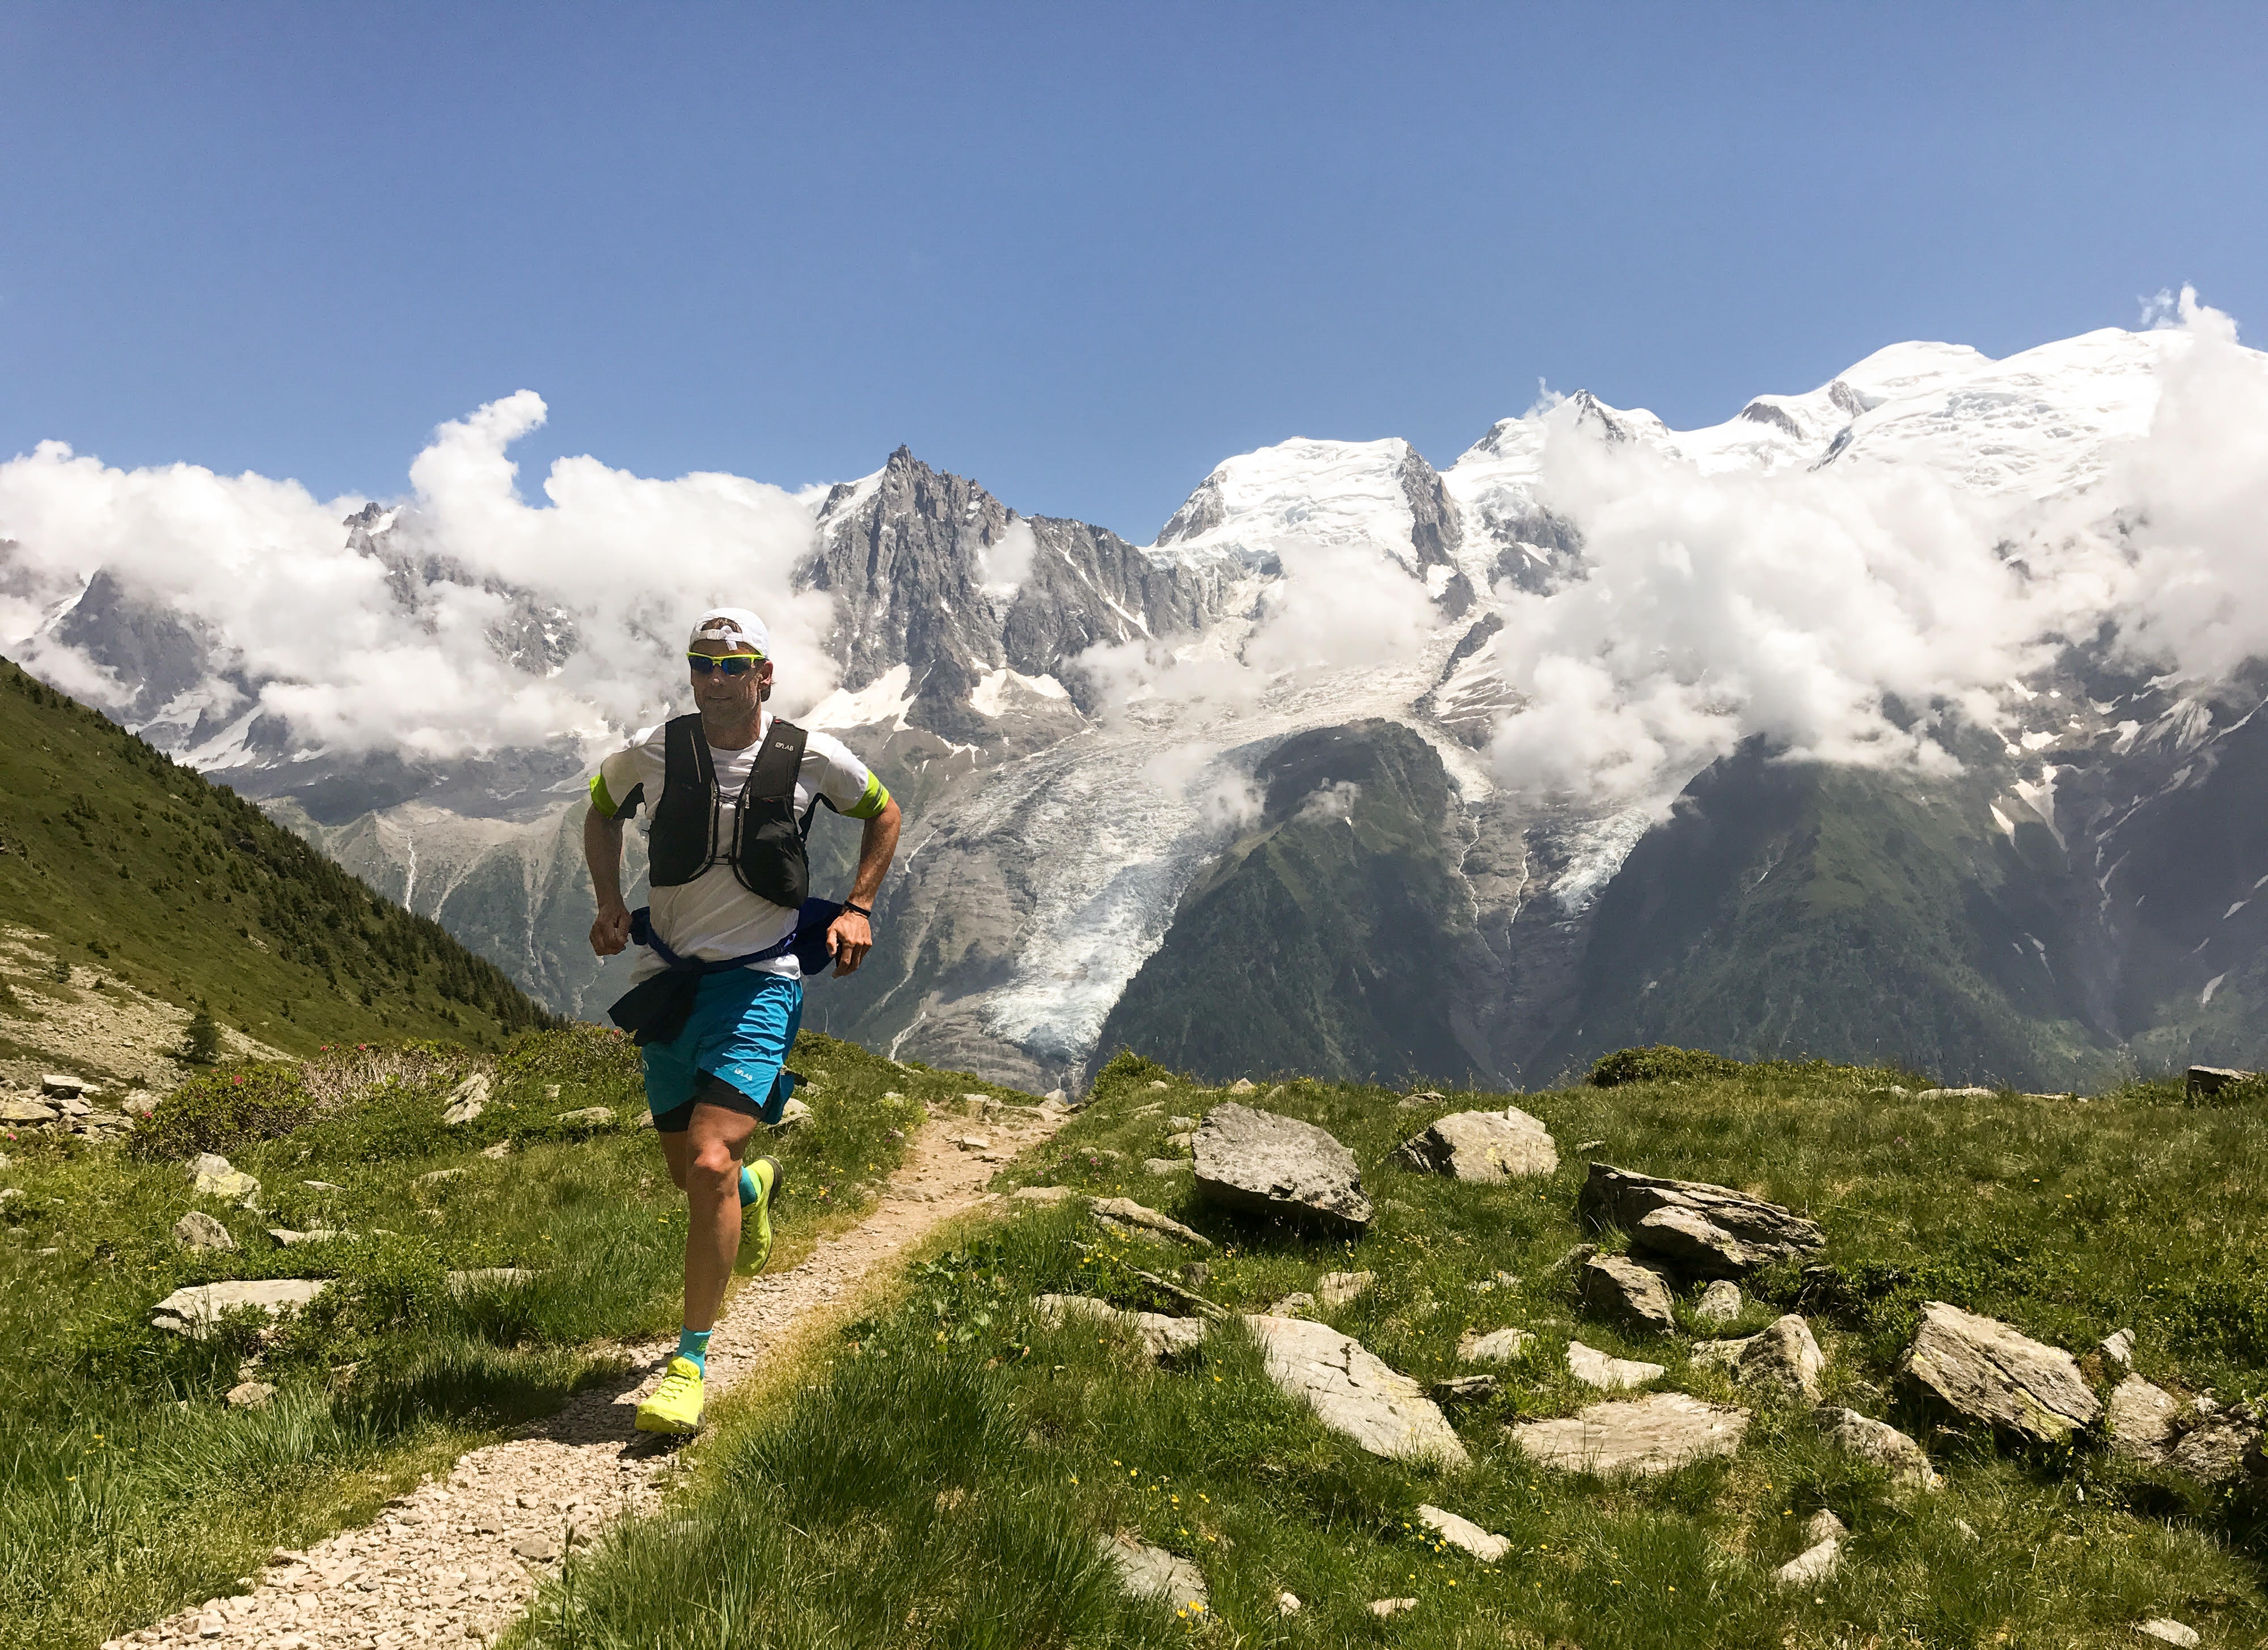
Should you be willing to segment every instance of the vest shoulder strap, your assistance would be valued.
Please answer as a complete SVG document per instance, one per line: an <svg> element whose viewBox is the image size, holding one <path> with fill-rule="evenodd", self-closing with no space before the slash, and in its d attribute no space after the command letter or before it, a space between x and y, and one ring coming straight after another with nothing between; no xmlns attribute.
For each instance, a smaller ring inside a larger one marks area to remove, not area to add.
<svg viewBox="0 0 2268 1650"><path fill-rule="evenodd" d="M698 712L672 719L665 725L665 786L690 783L704 792L713 792L715 783L713 765Z"/></svg>
<svg viewBox="0 0 2268 1650"><path fill-rule="evenodd" d="M775 717L754 765L744 794L748 800L784 800L792 804L807 738L806 730Z"/></svg>

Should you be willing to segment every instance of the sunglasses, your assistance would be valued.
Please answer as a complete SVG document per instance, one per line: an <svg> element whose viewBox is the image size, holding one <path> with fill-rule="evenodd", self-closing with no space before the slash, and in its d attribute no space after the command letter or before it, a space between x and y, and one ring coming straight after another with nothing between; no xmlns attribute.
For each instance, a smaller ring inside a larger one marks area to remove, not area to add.
<svg viewBox="0 0 2268 1650"><path fill-rule="evenodd" d="M762 655L740 655L714 656L688 652L687 658L692 672L695 676L706 676L716 671L721 671L726 677L736 677L753 671L764 660Z"/></svg>

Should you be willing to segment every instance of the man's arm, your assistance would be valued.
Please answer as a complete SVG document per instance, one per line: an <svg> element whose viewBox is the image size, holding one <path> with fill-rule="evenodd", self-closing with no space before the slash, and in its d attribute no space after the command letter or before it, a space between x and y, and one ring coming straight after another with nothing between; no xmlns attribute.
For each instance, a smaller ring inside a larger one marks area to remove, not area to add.
<svg viewBox="0 0 2268 1650"><path fill-rule="evenodd" d="M900 832L902 813L894 798L878 814L864 822L859 858L849 902L871 909L883 879L893 861ZM845 909L829 926L828 935L829 950L836 959L836 978L856 972L873 942L868 918Z"/></svg>
<svg viewBox="0 0 2268 1650"><path fill-rule="evenodd" d="M621 895L620 871L624 828L621 820L608 818L593 806L587 810L582 834L598 912L589 936L595 954L604 957L624 950L630 936L630 915Z"/></svg>

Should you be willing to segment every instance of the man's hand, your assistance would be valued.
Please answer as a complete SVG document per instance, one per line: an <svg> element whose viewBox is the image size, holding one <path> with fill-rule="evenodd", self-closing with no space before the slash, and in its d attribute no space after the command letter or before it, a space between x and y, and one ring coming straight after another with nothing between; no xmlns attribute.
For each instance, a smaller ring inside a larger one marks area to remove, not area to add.
<svg viewBox="0 0 2268 1650"><path fill-rule="evenodd" d="M868 918L846 909L838 914L829 926L827 935L829 952L836 961L835 978L855 972L873 943Z"/></svg>
<svg viewBox="0 0 2268 1650"><path fill-rule="evenodd" d="M600 957L613 956L622 951L629 942L632 916L626 906L618 899L600 905L590 934L591 944L595 954Z"/></svg>

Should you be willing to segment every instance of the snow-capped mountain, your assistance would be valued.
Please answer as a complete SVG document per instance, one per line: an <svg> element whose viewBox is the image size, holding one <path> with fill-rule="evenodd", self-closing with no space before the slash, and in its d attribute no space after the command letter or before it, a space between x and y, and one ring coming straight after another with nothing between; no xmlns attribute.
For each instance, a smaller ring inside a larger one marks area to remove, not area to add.
<svg viewBox="0 0 2268 1650"><path fill-rule="evenodd" d="M2268 845L2201 824L2198 810L2268 776L2250 730L2260 692L2210 590L2245 565L2245 500L2216 491L2213 443L2268 402L2262 359L2191 311L2184 327L2095 333L1996 361L1953 344L1892 345L1805 393L1758 395L1723 424L1684 432L1581 392L1501 422L1440 471L1404 442L1295 439L1223 461L1145 547L1077 521L1030 517L901 450L868 477L790 498L728 477L620 484L630 504L696 523L784 616L783 704L866 753L907 805L910 825L880 915L889 939L856 979L813 987L812 1023L915 1056L1042 1084L1076 1076L1121 1039L1177 1064L1540 1079L1612 1040L1660 1036L1741 1049L1861 1053L2036 1085L2173 1054L2268 997L2250 879L2268 876ZM327 579L355 595L337 626L379 655L414 647L503 695L496 737L327 736L303 708L316 691L216 605L169 594L115 534L77 544L25 499L50 474L0 487L1 577L30 665L274 807L343 861L483 950L556 1005L596 1015L615 987L580 943L588 908L573 840L581 780L605 745L668 713L678 610L708 596L654 570L492 551L481 535L570 534L604 475L560 468L547 512L425 481L412 498L350 511ZM1832 967L1794 941L1835 933ZM762 555L731 547L761 519ZM821 845L839 876L849 832Z"/></svg>

